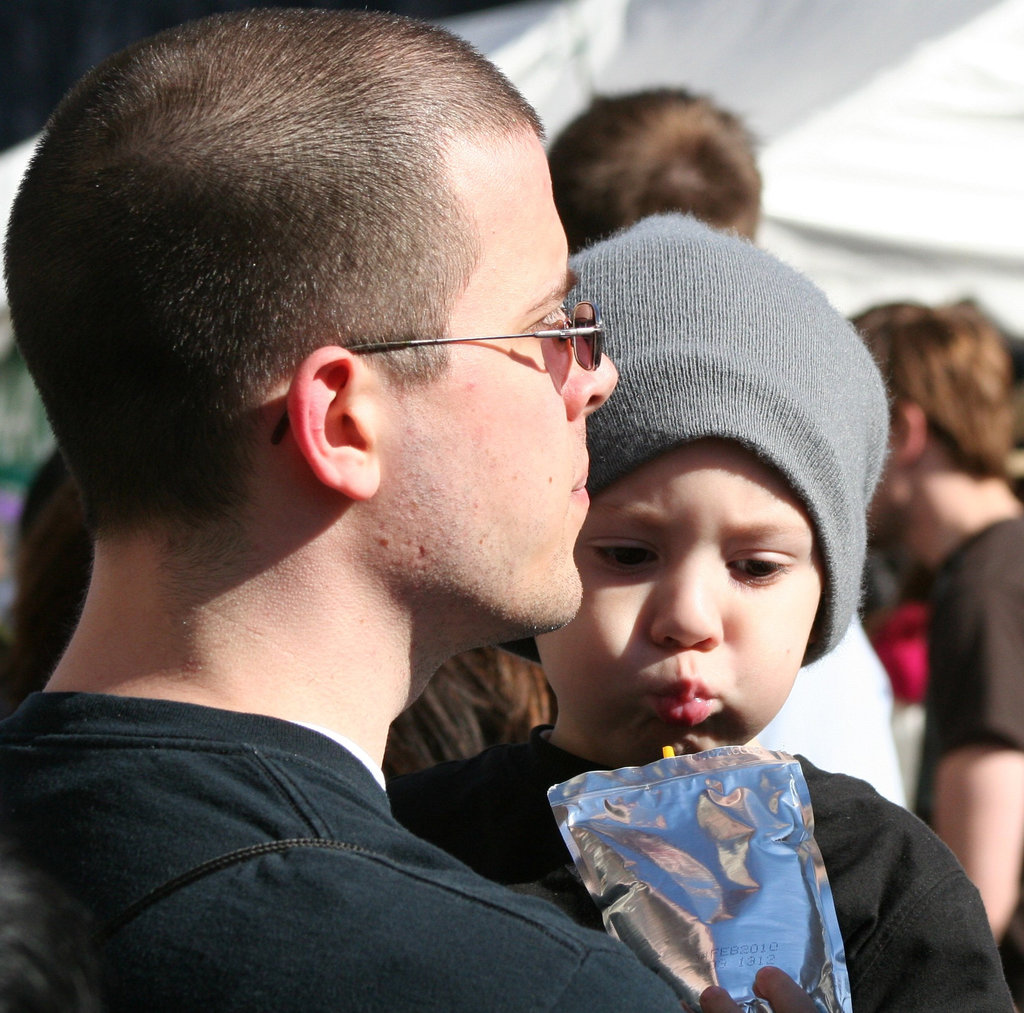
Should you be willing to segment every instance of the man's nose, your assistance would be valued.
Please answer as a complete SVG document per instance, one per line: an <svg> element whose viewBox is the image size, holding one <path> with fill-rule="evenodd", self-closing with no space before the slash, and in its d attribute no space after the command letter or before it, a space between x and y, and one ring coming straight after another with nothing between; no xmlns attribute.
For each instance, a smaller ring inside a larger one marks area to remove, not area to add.
<svg viewBox="0 0 1024 1013"><path fill-rule="evenodd" d="M570 419L586 416L594 411L608 399L618 382L618 371L611 359L607 356L602 356L601 362L597 370L587 371L574 362L562 392L566 405L567 414Z"/></svg>

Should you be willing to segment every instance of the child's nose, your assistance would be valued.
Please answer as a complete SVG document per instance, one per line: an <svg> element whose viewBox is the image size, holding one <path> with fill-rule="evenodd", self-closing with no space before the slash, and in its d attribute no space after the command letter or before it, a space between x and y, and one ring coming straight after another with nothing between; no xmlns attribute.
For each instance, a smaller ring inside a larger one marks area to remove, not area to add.
<svg viewBox="0 0 1024 1013"><path fill-rule="evenodd" d="M652 640L658 645L670 649L711 650L722 642L722 624L721 615L712 590L697 580L678 580L671 586L660 589L653 613L650 629Z"/></svg>

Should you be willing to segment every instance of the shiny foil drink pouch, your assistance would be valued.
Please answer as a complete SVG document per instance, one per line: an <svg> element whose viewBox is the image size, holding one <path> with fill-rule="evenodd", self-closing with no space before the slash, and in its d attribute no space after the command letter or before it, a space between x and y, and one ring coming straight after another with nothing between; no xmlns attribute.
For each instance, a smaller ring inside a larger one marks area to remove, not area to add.
<svg viewBox="0 0 1024 1013"><path fill-rule="evenodd" d="M751 746L736 746L665 758L645 766L586 773L551 788L547 797L582 879L601 911L605 926L674 987L688 1011L700 1013L699 995L712 984L723 986L740 1006L751 1013L770 1013L771 1007L752 993L753 978L760 966L777 965L797 981L825 1013L853 1013L844 950L822 858L813 837L813 813L800 764L790 755Z"/></svg>

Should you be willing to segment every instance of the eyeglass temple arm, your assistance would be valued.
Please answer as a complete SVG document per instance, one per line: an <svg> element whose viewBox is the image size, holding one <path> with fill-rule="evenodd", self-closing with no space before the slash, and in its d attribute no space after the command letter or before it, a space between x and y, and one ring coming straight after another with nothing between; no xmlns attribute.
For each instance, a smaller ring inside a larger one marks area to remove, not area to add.
<svg viewBox="0 0 1024 1013"><path fill-rule="evenodd" d="M348 350L354 354L370 354L407 348L484 341L507 340L525 338L569 340L578 337L588 336L603 331L603 324L594 324L577 327L547 330L504 335L415 339L348 346Z"/></svg>

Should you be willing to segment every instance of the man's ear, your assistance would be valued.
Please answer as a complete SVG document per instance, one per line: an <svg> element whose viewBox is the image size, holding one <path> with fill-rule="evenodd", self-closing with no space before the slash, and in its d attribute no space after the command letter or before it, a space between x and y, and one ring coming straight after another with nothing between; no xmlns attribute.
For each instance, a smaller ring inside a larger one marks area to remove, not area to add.
<svg viewBox="0 0 1024 1013"><path fill-rule="evenodd" d="M287 398L287 407L292 435L300 452L318 481L354 500L367 500L377 492L380 480L379 433L381 388L376 376L360 358L340 346L326 346L317 349L301 363L294 374Z"/></svg>
<svg viewBox="0 0 1024 1013"><path fill-rule="evenodd" d="M892 414L890 439L891 457L894 462L904 466L913 464L921 457L927 445L929 434L928 420L920 406L914 402L901 400L895 403Z"/></svg>

